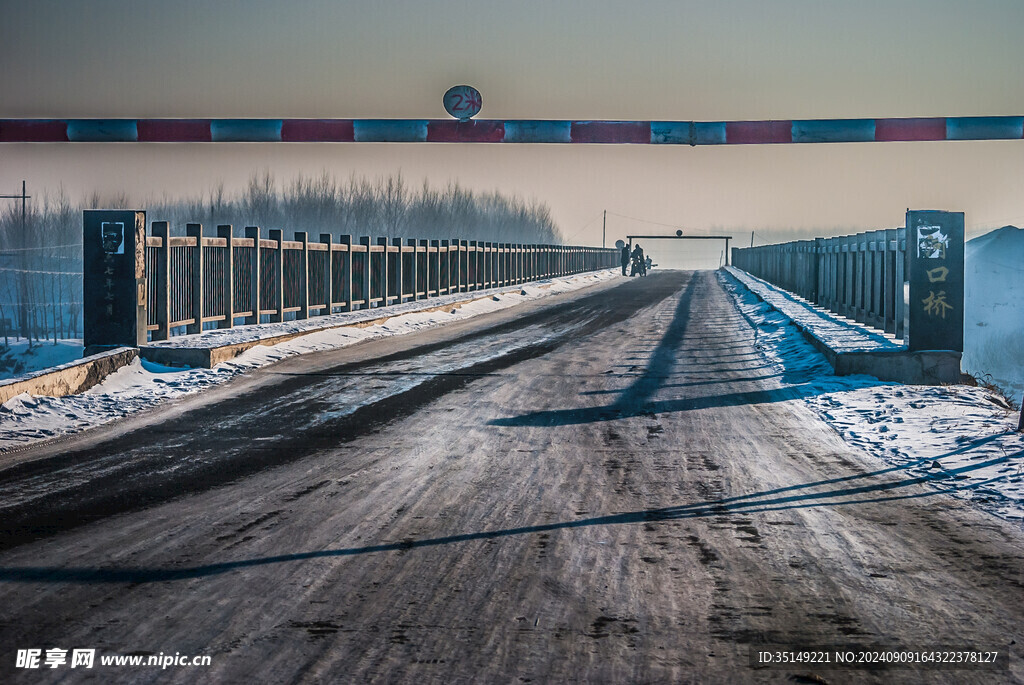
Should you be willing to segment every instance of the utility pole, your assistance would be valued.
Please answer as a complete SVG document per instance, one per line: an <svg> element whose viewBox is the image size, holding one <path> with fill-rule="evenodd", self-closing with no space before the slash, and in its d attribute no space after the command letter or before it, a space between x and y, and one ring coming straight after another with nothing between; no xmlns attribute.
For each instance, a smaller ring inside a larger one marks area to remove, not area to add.
<svg viewBox="0 0 1024 685"><path fill-rule="evenodd" d="M751 234L751 240L750 247L753 247L754 235L754 231L752 231Z"/></svg>
<svg viewBox="0 0 1024 685"><path fill-rule="evenodd" d="M604 210L603 213L602 236L602 248L605 248L606 242L605 238L606 234L606 224L607 210Z"/></svg>
<svg viewBox="0 0 1024 685"><path fill-rule="evenodd" d="M26 180L23 180L21 195L0 195L0 199L20 199L22 203L20 240L18 242L20 249L20 268L18 294L19 301L18 308L19 327L22 336L28 338L30 348L32 343L28 329L27 261L26 202L31 196L26 195Z"/></svg>

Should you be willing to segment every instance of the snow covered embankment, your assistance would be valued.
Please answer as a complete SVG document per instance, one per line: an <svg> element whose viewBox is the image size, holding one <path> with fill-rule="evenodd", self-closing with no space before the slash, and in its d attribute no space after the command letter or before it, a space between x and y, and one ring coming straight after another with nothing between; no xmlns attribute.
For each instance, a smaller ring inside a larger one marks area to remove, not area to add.
<svg viewBox="0 0 1024 685"><path fill-rule="evenodd" d="M1013 226L1005 226L967 242L965 248L965 305L963 369L981 380L995 384L1016 403L1020 403L1024 392L1024 230Z"/></svg>
<svg viewBox="0 0 1024 685"><path fill-rule="evenodd" d="M1018 416L998 395L983 388L964 386L912 386L881 382L870 376L835 376L827 360L810 345L789 318L758 298L734 278L719 272L721 280L756 331L756 346L766 358L803 397L803 401L835 429L845 441L897 468L906 469L907 477L929 479L935 488L969 500L1004 518L1024 522L1024 435L1014 432Z"/></svg>

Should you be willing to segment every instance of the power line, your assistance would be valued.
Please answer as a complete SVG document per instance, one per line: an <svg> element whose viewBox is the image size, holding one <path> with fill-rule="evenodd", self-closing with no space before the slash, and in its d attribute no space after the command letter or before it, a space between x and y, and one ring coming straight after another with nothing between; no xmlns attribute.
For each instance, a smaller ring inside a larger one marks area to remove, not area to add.
<svg viewBox="0 0 1024 685"><path fill-rule="evenodd" d="M57 260L69 260L81 263L82 257L78 255L44 255L36 257L36 258L42 261ZM17 256L15 253L4 250L0 250L0 258L13 258Z"/></svg>
<svg viewBox="0 0 1024 685"><path fill-rule="evenodd" d="M565 238L567 242L571 240L580 233L592 224L599 218L603 217L603 213L599 213L592 219L585 224L579 229L571 235Z"/></svg>
<svg viewBox="0 0 1024 685"><path fill-rule="evenodd" d="M74 243L76 244L55 245L51 245L36 247L5 248L4 248L3 252L11 252L34 251L54 249L63 248L82 247L83 243Z"/></svg>
<svg viewBox="0 0 1024 685"><path fill-rule="evenodd" d="M17 306L40 307L51 307L69 305L82 305L84 302L74 301L65 301L63 302L0 302L0 307L13 307Z"/></svg>
<svg viewBox="0 0 1024 685"><path fill-rule="evenodd" d="M642 219L609 211L609 214L623 218L643 223L682 230L685 228L681 226Z"/></svg>
<svg viewBox="0 0 1024 685"><path fill-rule="evenodd" d="M0 267L0 272L28 273L31 274L56 275L81 275L84 273L80 271L73 272L41 270L36 270L12 268Z"/></svg>

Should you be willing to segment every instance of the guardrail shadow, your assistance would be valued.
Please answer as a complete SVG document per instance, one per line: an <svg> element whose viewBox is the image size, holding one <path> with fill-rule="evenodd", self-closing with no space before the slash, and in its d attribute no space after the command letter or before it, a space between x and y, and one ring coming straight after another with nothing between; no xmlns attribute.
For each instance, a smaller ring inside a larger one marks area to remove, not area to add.
<svg viewBox="0 0 1024 685"><path fill-rule="evenodd" d="M973 449L998 437L994 435L941 455L867 473L776 488L754 493L669 507L642 510L568 521L462 534L357 547L313 551L247 559L183 568L128 567L122 568L56 567L0 567L0 583L79 583L83 584L168 582L214 576L240 569L337 557L350 557L432 547L537 533L599 526L624 525L813 508L834 507L915 499L978 489L1009 476L1003 475L971 483L958 484L963 474L1024 458L1024 450L949 470L913 477L854 485L853 483L888 476ZM951 483L949 488L931 488L916 492L887 494L917 485L947 482ZM822 491L806 492L818 488Z"/></svg>

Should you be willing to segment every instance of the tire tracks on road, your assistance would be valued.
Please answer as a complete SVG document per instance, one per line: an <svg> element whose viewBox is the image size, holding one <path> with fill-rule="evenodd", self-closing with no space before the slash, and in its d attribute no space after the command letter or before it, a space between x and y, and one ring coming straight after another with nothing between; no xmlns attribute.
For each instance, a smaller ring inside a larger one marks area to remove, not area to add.
<svg viewBox="0 0 1024 685"><path fill-rule="evenodd" d="M654 276L536 311L518 319L473 331L459 339L435 342L380 357L370 362L345 363L317 372L280 375L242 395L136 430L128 422L122 434L78 450L73 441L57 456L23 462L0 472L0 513L5 523L0 535L0 551L115 515L130 512L237 480L266 469L277 467L369 434L476 380L555 349L632 317L638 310L657 304L678 290L685 277L677 272L663 272ZM392 385L373 402L328 418L339 381L368 375L390 380ZM549 334L535 341L517 340L498 354L481 360L470 353L455 367L441 373L431 370L432 356L455 346L480 346L517 333L528 339L535 330L545 330ZM412 369L388 373L388 365L410 361ZM419 375L410 388L396 381Z"/></svg>

